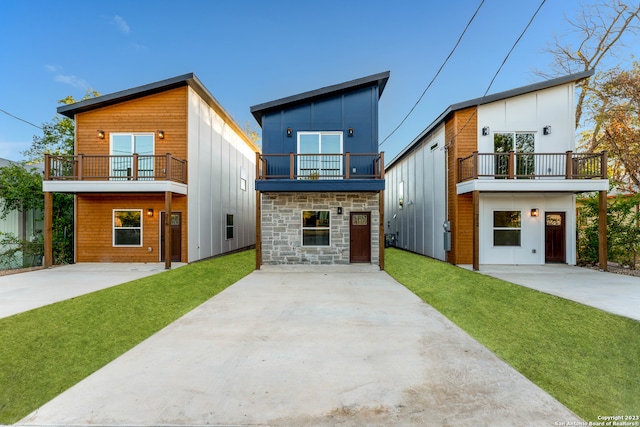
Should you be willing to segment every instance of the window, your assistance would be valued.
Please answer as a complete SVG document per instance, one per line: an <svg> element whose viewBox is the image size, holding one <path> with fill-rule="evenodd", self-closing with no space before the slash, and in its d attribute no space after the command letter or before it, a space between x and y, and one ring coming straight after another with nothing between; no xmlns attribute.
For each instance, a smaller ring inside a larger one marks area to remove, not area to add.
<svg viewBox="0 0 640 427"><path fill-rule="evenodd" d="M330 246L330 211L326 210L327 211L302 211L302 246Z"/></svg>
<svg viewBox="0 0 640 427"><path fill-rule="evenodd" d="M493 226L493 236L494 246L521 246L521 211L494 211Z"/></svg>
<svg viewBox="0 0 640 427"><path fill-rule="evenodd" d="M495 167L495 174L498 176L508 176L509 167L508 162L508 153L513 150L516 154L516 162L514 174L521 177L534 174L534 167L535 137L534 133L518 132L500 132L494 134L494 152L502 155L496 156Z"/></svg>
<svg viewBox="0 0 640 427"><path fill-rule="evenodd" d="M142 210L113 210L113 246L133 246L137 247L142 246Z"/></svg>
<svg viewBox="0 0 640 427"><path fill-rule="evenodd" d="M401 181L398 186L398 205L399 209L403 209L404 203L404 183L405 182Z"/></svg>
<svg viewBox="0 0 640 427"><path fill-rule="evenodd" d="M298 175L299 179L340 179L342 176L342 156L343 132L298 132Z"/></svg>
<svg viewBox="0 0 640 427"><path fill-rule="evenodd" d="M247 170L243 167L241 167L240 176L240 188L242 191L246 191L247 186Z"/></svg>
<svg viewBox="0 0 640 427"><path fill-rule="evenodd" d="M154 134L121 134L115 133L111 135L111 147L110 152L112 156L111 163L111 175L113 180L123 180L133 175L132 164L133 159L130 156L135 153L139 155L138 160L138 177L147 180L153 179L154 175Z"/></svg>
<svg viewBox="0 0 640 427"><path fill-rule="evenodd" d="M234 237L234 215L230 214L226 214L226 238L227 240L235 238Z"/></svg>

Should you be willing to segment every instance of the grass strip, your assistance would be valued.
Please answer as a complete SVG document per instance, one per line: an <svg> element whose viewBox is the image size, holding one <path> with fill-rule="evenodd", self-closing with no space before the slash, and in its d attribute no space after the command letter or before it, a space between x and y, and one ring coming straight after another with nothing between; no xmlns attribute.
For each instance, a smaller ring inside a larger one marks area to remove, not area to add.
<svg viewBox="0 0 640 427"><path fill-rule="evenodd" d="M15 423L42 405L210 298L253 271L255 263L255 251L251 250L203 261L54 304L5 318L0 320L0 424Z"/></svg>
<svg viewBox="0 0 640 427"><path fill-rule="evenodd" d="M586 421L598 421L597 416L640 416L640 322L460 268L453 265L390 247L385 254L385 269L390 275L448 318L501 358Z"/></svg>

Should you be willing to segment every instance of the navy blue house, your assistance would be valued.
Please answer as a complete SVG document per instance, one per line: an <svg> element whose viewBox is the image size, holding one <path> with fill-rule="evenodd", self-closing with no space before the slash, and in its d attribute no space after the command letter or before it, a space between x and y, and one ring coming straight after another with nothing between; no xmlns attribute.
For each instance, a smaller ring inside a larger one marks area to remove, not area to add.
<svg viewBox="0 0 640 427"><path fill-rule="evenodd" d="M370 263L384 268L383 250L384 154L378 151L378 103L389 77L389 71L253 106L251 112L262 128L262 153L257 154L256 178L257 204L257 269L263 264L333 264Z"/></svg>

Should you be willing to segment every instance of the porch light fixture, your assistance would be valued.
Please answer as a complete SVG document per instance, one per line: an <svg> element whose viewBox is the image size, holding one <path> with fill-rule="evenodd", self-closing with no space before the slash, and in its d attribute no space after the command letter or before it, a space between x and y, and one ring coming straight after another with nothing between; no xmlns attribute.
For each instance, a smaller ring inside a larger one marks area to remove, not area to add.
<svg viewBox="0 0 640 427"><path fill-rule="evenodd" d="M531 210L531 217L538 217L539 215L539 210L538 208L534 208L532 209Z"/></svg>
<svg viewBox="0 0 640 427"><path fill-rule="evenodd" d="M157 131L159 139L163 139L165 138L165 134L163 130L159 130Z"/></svg>
<svg viewBox="0 0 640 427"><path fill-rule="evenodd" d="M482 135L484 136L488 136L490 132L490 128L487 126L486 126L482 128Z"/></svg>
<svg viewBox="0 0 640 427"><path fill-rule="evenodd" d="M152 208L148 208L147 211L147 216L149 217L153 217L154 213L154 209Z"/></svg>
<svg viewBox="0 0 640 427"><path fill-rule="evenodd" d="M354 131L354 129L352 128L348 128L348 135L349 137L353 137Z"/></svg>
<svg viewBox="0 0 640 427"><path fill-rule="evenodd" d="M543 135L550 135L551 133L551 126L549 125L544 127L543 128Z"/></svg>
<svg viewBox="0 0 640 427"><path fill-rule="evenodd" d="M286 130L286 133L287 137L291 137L292 135L292 128L288 127Z"/></svg>
<svg viewBox="0 0 640 427"><path fill-rule="evenodd" d="M97 134L98 138L103 139L105 138L105 132L102 130L97 130Z"/></svg>

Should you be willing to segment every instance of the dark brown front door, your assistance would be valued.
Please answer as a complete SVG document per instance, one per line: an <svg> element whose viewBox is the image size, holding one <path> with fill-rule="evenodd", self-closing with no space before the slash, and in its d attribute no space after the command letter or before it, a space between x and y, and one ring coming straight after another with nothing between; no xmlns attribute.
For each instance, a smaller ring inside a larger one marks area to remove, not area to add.
<svg viewBox="0 0 640 427"><path fill-rule="evenodd" d="M171 217L171 242L172 248L171 261L181 262L181 212L172 212ZM163 225L165 222L165 218L166 212L161 212L161 261L165 261L165 228Z"/></svg>
<svg viewBox="0 0 640 427"><path fill-rule="evenodd" d="M371 241L370 212L350 212L350 263L371 262Z"/></svg>
<svg viewBox="0 0 640 427"><path fill-rule="evenodd" d="M565 252L565 243L566 239L565 232L565 212L547 212L545 215L545 262L550 263L566 263Z"/></svg>

